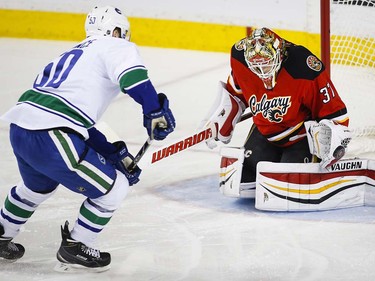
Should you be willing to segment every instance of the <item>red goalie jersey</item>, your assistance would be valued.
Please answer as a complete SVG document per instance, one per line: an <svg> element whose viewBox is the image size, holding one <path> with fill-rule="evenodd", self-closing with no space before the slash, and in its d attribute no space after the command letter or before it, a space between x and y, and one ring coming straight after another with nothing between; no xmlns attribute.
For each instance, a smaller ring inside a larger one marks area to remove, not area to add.
<svg viewBox="0 0 375 281"><path fill-rule="evenodd" d="M304 121L311 120L319 121L323 119L330 119L347 126L349 121L346 107L337 92L326 71L324 66L320 60L304 47L295 45L289 42L285 41L281 66L276 78L277 82L272 89L267 89L260 78L250 70L244 56L244 38L233 46L231 52L231 73L227 82L227 90L235 96L239 97L250 109L253 116L253 120L259 131L271 142L279 146L288 146L300 140L305 134Z"/></svg>

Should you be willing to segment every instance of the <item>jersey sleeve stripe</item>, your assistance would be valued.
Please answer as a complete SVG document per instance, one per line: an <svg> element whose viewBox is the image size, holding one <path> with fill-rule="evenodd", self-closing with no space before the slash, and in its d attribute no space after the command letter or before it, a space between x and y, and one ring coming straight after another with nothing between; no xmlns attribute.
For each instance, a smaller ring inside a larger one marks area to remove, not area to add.
<svg viewBox="0 0 375 281"><path fill-rule="evenodd" d="M323 119L333 120L338 122L342 124L349 120L349 117L347 113L347 109L345 108L344 108L323 117L320 117L318 121L322 120Z"/></svg>
<svg viewBox="0 0 375 281"><path fill-rule="evenodd" d="M134 68L124 73L120 79L120 85L121 89L123 89L127 90L132 88L144 82L149 80L148 73L147 75L147 70L144 68Z"/></svg>

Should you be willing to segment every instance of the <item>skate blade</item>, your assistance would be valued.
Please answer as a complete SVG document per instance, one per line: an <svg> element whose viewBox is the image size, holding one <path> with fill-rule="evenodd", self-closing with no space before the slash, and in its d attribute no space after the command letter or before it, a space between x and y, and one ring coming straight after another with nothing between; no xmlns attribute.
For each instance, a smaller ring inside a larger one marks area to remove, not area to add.
<svg viewBox="0 0 375 281"><path fill-rule="evenodd" d="M91 268L76 264L71 264L60 262L58 261L54 268L55 271L63 273L98 273L106 271L110 269L110 265L109 265L102 267Z"/></svg>
<svg viewBox="0 0 375 281"><path fill-rule="evenodd" d="M8 264L9 263L13 263L17 261L19 259L7 259L0 257L0 263Z"/></svg>

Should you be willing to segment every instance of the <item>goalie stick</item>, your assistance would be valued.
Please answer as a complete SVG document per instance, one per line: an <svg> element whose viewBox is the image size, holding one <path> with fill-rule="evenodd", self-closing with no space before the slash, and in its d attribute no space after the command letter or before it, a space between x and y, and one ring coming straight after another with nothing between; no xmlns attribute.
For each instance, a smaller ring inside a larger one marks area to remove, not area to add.
<svg viewBox="0 0 375 281"><path fill-rule="evenodd" d="M147 161L148 164L153 164L180 152L190 148L198 144L213 138L212 129L213 128L207 127L195 133L182 138L155 150L152 153ZM131 163L128 168L131 171L139 162L143 157L153 141L149 137L138 152L134 159ZM237 123L247 120L253 116L251 112L242 115Z"/></svg>

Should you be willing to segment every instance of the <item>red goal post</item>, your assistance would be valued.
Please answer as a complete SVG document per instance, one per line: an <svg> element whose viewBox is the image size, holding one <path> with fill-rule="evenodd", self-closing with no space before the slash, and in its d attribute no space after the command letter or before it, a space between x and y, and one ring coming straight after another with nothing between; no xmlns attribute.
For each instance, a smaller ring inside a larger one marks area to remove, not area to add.
<svg viewBox="0 0 375 281"><path fill-rule="evenodd" d="M330 0L320 0L320 10L321 18L320 16L321 21L320 25L321 39L321 59L323 63L324 63L329 74L330 76L330 21Z"/></svg>
<svg viewBox="0 0 375 281"><path fill-rule="evenodd" d="M375 136L375 114L373 113L375 84L375 0L320 0L320 24L321 46L321 59L325 65L334 83L340 94L346 102L351 120L350 125L357 136Z"/></svg>

